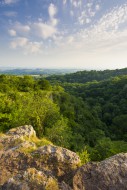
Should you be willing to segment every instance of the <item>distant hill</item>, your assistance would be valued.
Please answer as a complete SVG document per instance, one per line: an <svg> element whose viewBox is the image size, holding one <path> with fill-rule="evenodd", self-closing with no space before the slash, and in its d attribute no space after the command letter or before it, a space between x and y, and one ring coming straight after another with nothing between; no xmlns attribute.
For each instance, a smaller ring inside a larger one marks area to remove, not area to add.
<svg viewBox="0 0 127 190"><path fill-rule="evenodd" d="M123 68L125 69L108 70L100 71L93 70L89 71L84 70L86 71L79 71L75 73L73 73L62 75L57 75L57 76L55 75L47 77L47 80L59 82L76 83L81 83L90 82L95 80L98 81L105 80L112 77L123 75L127 75L127 68Z"/></svg>
<svg viewBox="0 0 127 190"><path fill-rule="evenodd" d="M72 69L74 68L70 69L45 69L47 68L43 69L42 68L32 69L25 69L27 68L22 69L16 68L12 69L8 68L10 69L7 68L7 69L0 68L0 74L4 74L15 75L41 75L46 76L55 75L59 75L69 73L73 73L79 71L79 69Z"/></svg>

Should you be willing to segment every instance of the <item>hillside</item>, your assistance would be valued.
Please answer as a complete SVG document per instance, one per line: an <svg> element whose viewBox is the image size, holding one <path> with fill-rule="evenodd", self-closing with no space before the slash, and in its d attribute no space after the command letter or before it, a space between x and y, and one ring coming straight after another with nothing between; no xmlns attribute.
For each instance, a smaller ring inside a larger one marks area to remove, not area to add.
<svg viewBox="0 0 127 190"><path fill-rule="evenodd" d="M100 71L93 70L89 71L84 70L86 71L79 71L75 73L67 74L60 76L62 75L57 75L57 76L55 75L47 77L47 80L54 82L57 82L64 83L62 82L66 83L64 82L71 83L83 83L90 82L96 80L96 81L100 81L108 79L112 77L118 76L125 75L127 74L127 68L123 68L125 69L108 70Z"/></svg>
<svg viewBox="0 0 127 190"><path fill-rule="evenodd" d="M43 137L52 142L53 144L67 148L78 153L83 163L84 163L90 160L95 161L99 161L121 152L127 152L126 124L127 114L127 106L126 88L127 78L126 76L122 76L99 82L90 82L85 84L65 83L61 86L57 84L52 85L46 80L42 78L36 79L30 76L21 76L1 75L0 78L0 132L5 132L10 129L18 126L28 124L33 126L36 132L38 137L42 138Z"/></svg>
<svg viewBox="0 0 127 190"><path fill-rule="evenodd" d="M83 136L87 139L87 143L85 143L90 145L90 150L88 147L92 160L98 160L103 159L108 156L98 156L93 153L103 151L103 147L106 146L106 142L108 142L107 147L109 147L107 154L111 155L115 151L126 151L125 145L127 140L126 138L127 134L127 87L126 89L127 81L127 75L126 73L127 69L123 69L119 70L115 70L109 71L111 70L103 71L91 71L89 72L83 71L68 75L62 76L50 77L46 79L52 80L50 82L54 84L59 83L65 90L69 94L81 99L90 110L91 114L98 119L101 123L96 125L98 127L89 127L88 131L86 136L86 130L83 130L84 127L82 127L82 132ZM91 154L91 147L93 147L92 151ZM119 149L123 148L123 150Z"/></svg>
<svg viewBox="0 0 127 190"><path fill-rule="evenodd" d="M105 81L95 82L90 82L83 85L78 84L65 84L63 85L67 92L83 99L83 101L87 103L93 112L97 114L101 121L106 124L107 127L105 129L106 134L110 137L115 140L126 140L127 124L126 126L127 120L127 75L124 75L119 77L115 77Z"/></svg>

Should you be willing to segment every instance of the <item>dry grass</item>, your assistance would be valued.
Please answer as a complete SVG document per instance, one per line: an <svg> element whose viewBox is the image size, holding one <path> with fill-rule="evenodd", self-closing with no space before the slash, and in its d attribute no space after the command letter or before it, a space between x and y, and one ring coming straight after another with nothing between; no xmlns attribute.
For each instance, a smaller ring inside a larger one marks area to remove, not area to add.
<svg viewBox="0 0 127 190"><path fill-rule="evenodd" d="M24 139L22 140L35 143L37 147L40 147L46 145L53 144L53 143L45 138L39 139L35 136L30 137L32 138L24 137Z"/></svg>

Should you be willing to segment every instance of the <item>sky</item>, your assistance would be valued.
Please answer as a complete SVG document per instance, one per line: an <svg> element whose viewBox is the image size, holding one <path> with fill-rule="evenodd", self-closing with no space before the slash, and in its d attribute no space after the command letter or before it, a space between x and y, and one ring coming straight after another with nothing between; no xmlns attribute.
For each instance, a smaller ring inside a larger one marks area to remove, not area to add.
<svg viewBox="0 0 127 190"><path fill-rule="evenodd" d="M32 68L73 68L94 69L98 70L123 68L127 67L127 0L0 0L0 67L23 67Z"/></svg>

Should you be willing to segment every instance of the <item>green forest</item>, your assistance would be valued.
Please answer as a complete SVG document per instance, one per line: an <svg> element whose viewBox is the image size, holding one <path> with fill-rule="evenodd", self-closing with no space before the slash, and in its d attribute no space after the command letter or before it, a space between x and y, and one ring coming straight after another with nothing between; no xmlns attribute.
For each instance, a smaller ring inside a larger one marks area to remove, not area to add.
<svg viewBox="0 0 127 190"><path fill-rule="evenodd" d="M55 75L45 78L41 76L36 78L29 75L20 76L0 74L0 132L5 132L11 128L27 124L33 126L39 138L45 138L53 143L53 144L67 148L78 153L80 155L82 162L93 161L99 161L111 156L120 152L127 152L127 69L117 70L93 71L83 71L75 73L63 75Z"/></svg>

